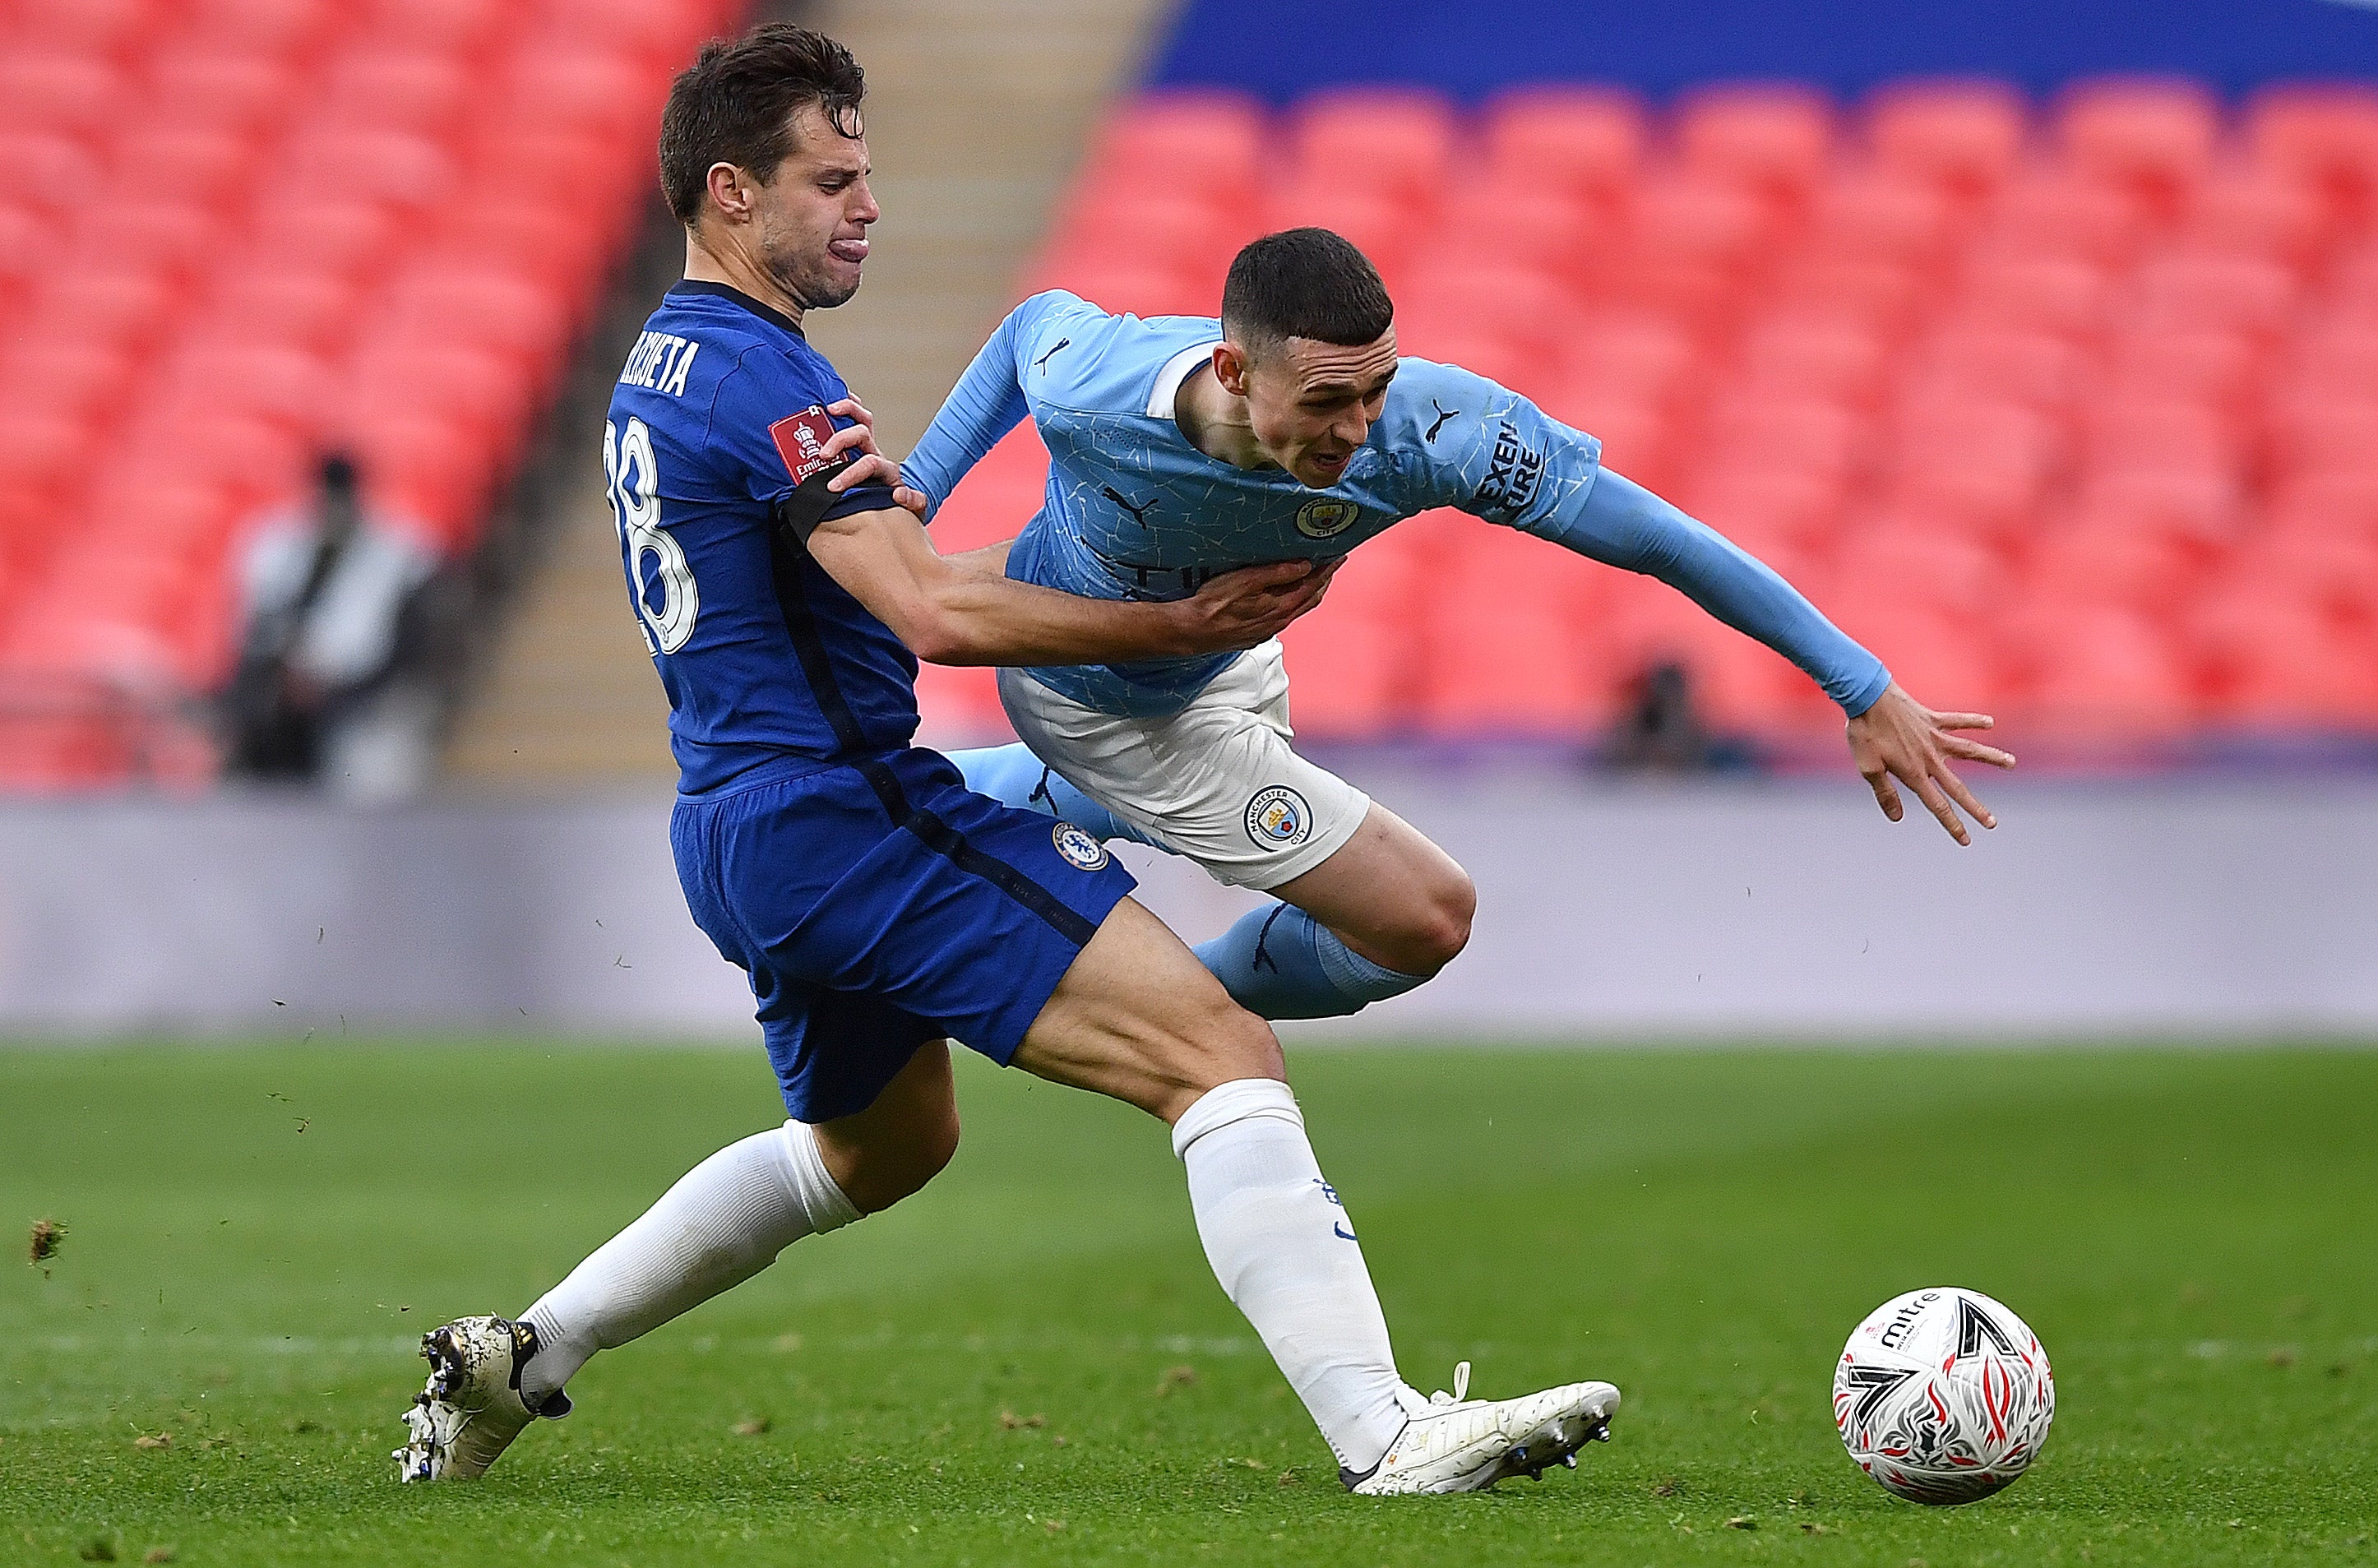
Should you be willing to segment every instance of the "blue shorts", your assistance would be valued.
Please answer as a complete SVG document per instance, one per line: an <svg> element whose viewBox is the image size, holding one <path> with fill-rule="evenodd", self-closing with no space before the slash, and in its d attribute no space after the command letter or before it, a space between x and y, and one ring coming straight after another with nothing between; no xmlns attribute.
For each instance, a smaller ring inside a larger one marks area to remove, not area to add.
<svg viewBox="0 0 2378 1568"><path fill-rule="evenodd" d="M808 1123L864 1110L925 1041L952 1036L1004 1066L1082 948L1136 881L1095 840L1068 823L1007 808L966 789L957 769L937 752L916 748L822 765L803 760L678 802L670 827L674 856L693 918L727 959L749 973L763 1033L790 1116Z"/></svg>

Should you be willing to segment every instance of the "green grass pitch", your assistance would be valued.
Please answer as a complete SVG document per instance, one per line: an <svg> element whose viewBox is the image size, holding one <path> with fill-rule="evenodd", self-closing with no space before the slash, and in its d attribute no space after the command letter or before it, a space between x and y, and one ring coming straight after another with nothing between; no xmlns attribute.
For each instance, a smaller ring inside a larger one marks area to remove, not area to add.
<svg viewBox="0 0 2378 1568"><path fill-rule="evenodd" d="M1321 1156L1359 1222L1409 1378L1433 1389L1466 1357L1487 1394L1593 1375L1626 1390L1615 1442L1588 1451L1581 1470L1480 1496L1366 1502L1341 1493L1325 1447L1207 1271L1161 1130L1125 1109L969 1062L960 1079L968 1138L951 1171L904 1208L790 1251L770 1274L582 1373L575 1416L534 1429L485 1484L402 1489L389 1462L422 1330L462 1311L518 1309L712 1148L772 1122L773 1086L756 1051L318 1044L311 1047L0 1051L0 1192L18 1241L43 1217L68 1227L49 1268L0 1263L0 1562L378 1563L2378 1563L2378 1053L2340 1050L1299 1050L1293 1065ZM1892 1500L1853 1469L1830 1425L1829 1373L1848 1330L1891 1294L1936 1283L1984 1288L2027 1317L2055 1359L2060 1414L2034 1472L1996 1500L1940 1512Z"/></svg>

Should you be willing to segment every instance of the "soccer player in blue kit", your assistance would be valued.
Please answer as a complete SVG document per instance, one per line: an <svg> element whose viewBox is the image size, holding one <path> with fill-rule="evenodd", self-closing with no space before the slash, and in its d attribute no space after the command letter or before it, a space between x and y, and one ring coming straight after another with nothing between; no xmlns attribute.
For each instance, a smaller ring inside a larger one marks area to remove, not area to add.
<svg viewBox="0 0 2378 1568"><path fill-rule="evenodd" d="M667 692L681 782L671 843L693 917L749 976L790 1120L714 1154L518 1317L462 1317L424 1336L432 1370L395 1456L406 1481L480 1476L534 1418L567 1414L565 1386L582 1365L760 1272L793 1241L856 1221L915 1192L944 1167L959 1136L947 1039L1047 1079L1121 1098L1169 1124L1207 1259L1331 1444L1348 1487L1363 1493L1470 1490L1564 1461L1607 1429L1618 1391L1589 1381L1503 1401L1467 1400L1465 1362L1451 1395L1423 1396L1401 1380L1351 1217L1316 1165L1276 1040L1130 892L1134 880L1081 829L970 794L947 759L913 746L915 654L952 663L1058 664L1217 657L1262 643L1322 595L1328 571L1297 561L1219 576L1159 604L1070 594L938 555L896 490L871 482L865 414L801 331L802 316L852 297L876 217L859 114L864 78L843 47L810 30L775 24L709 47L671 89L659 141L663 186L688 234L686 277L652 317L618 380L605 435L605 462L634 609Z"/></svg>
<svg viewBox="0 0 2378 1568"><path fill-rule="evenodd" d="M1843 708L1853 759L1894 821L1903 780L1961 844L1968 839L1959 808L1987 828L1996 823L1951 766L1951 757L2012 767L2012 756L1953 732L1989 726L1988 715L1928 711L1780 577L1714 532L1600 463L1600 444L1483 376L1398 353L1389 296L1368 260L1340 235L1308 227L1250 243L1229 269L1219 318L1118 317L1061 290L1026 300L982 349L905 464L859 459L874 477L904 476L924 517L1012 426L1029 416L1051 456L1045 502L1004 556L1010 576L1076 593L1158 603L1193 592L1215 572L1253 563L1335 559L1396 522L1435 507L1454 507L1601 561L1658 577L1798 664ZM1275 894L1196 952L1241 1004L1268 1019L1341 1015L1423 984L1466 944L1476 895L1466 872L1411 825L1291 748L1286 672L1276 642L1247 652L1001 669L1002 702L1024 744L954 754L972 788L1113 838L1132 838L1195 860L1219 880Z"/></svg>

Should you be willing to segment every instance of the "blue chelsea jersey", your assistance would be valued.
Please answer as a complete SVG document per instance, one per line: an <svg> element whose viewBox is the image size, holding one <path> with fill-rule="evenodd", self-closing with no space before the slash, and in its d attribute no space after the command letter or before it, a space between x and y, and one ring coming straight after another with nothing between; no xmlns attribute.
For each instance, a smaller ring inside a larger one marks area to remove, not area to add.
<svg viewBox="0 0 2378 1568"><path fill-rule="evenodd" d="M641 334L615 387L604 436L604 461L632 606L669 699L671 740L684 794L703 794L772 761L811 766L907 746L917 724L914 659L894 633L817 566L779 510L804 480L821 471L816 448L839 424L825 408L848 394L841 378L788 317L723 284L689 281L671 289ZM889 506L886 487L862 485L830 505L826 517Z"/></svg>
<svg viewBox="0 0 2378 1568"><path fill-rule="evenodd" d="M1030 299L1006 319L904 467L910 481L938 502L997 437L1028 413L1051 456L1044 506L1023 531L1009 556L1009 576L1090 597L1170 599L1191 595L1209 576L1233 568L1294 558L1332 559L1406 517L1448 506L1524 531L1555 533L1580 511L1599 469L1600 442L1542 413L1529 400L1461 368L1408 357L1400 362L1380 417L1336 485L1315 491L1279 468L1239 470L1197 449L1175 423L1175 397L1183 382L1207 364L1221 329L1214 318L1114 317L1071 294L1054 291ZM1235 655L1032 670L1033 676L1068 698L1105 712L1154 716L1183 708Z"/></svg>

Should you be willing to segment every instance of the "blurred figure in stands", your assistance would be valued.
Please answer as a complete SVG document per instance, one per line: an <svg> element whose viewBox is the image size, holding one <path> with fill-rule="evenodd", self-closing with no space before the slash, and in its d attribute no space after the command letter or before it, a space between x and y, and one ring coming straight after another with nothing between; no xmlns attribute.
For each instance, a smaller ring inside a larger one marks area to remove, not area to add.
<svg viewBox="0 0 2378 1568"><path fill-rule="evenodd" d="M1602 766L1615 772L1666 773L1752 771L1759 765L1756 752L1740 741L1713 734L1706 723L1688 667L1672 659L1653 664L1629 684L1626 707L1598 752Z"/></svg>
<svg viewBox="0 0 2378 1568"><path fill-rule="evenodd" d="M388 800L414 794L426 782L439 710L432 623L439 598L438 561L414 533L365 506L358 466L349 455L335 451L322 457L313 502L279 510L261 521L235 564L242 630L238 661L223 700L229 772L252 778L311 783L349 799Z"/></svg>

